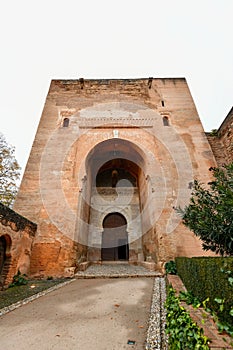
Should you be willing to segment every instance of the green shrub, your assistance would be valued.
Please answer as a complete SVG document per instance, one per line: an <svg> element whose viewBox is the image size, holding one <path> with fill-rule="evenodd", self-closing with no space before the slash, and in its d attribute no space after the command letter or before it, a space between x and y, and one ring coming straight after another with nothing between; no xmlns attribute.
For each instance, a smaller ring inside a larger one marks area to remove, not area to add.
<svg viewBox="0 0 233 350"><path fill-rule="evenodd" d="M193 187L190 200L189 205L184 207L184 209L176 208L176 211L181 215L183 224L193 231L195 235L201 239L203 249L212 251L223 256L233 256L233 243L232 239L233 235L232 214L233 202L233 163L227 165L223 165L219 168L210 167L213 177L213 181L208 183L209 187L207 188L202 183L197 180L194 180Z"/></svg>
<svg viewBox="0 0 233 350"><path fill-rule="evenodd" d="M170 286L168 289L167 297L165 305L167 311L166 316L166 332L169 337L168 341L169 345L169 350L185 349L186 350L190 349L191 350L209 350L208 342L209 340L203 333L203 329L197 326L192 319L189 314L180 304L178 297L176 297L174 289Z"/></svg>
<svg viewBox="0 0 233 350"><path fill-rule="evenodd" d="M28 283L27 276L26 274L21 274L21 273L19 269L17 273L13 278L13 282L9 285L9 289L11 287L25 285Z"/></svg>
<svg viewBox="0 0 233 350"><path fill-rule="evenodd" d="M169 274L176 275L177 273L176 265L175 261L169 260L171 261L166 262L165 266L165 270L167 274Z"/></svg>
<svg viewBox="0 0 233 350"><path fill-rule="evenodd" d="M231 316L233 303L232 299L233 291L233 285L230 284L233 283L233 257L228 257L224 258L220 257L206 257L182 258L184 257L175 258L178 274L181 278L187 290L202 301L209 299L206 304L207 307L214 311L222 322L226 322L233 326L233 317ZM224 300L224 307L219 308L219 304L215 299Z"/></svg>
<svg viewBox="0 0 233 350"><path fill-rule="evenodd" d="M212 129L209 134L211 136L218 136L218 130L216 129Z"/></svg>
<svg viewBox="0 0 233 350"><path fill-rule="evenodd" d="M179 295L179 299L182 301L186 302L187 305L191 305L195 308L197 308L201 306L201 304L200 300L196 297L195 297L193 293L188 291L187 292L185 291L180 291Z"/></svg>

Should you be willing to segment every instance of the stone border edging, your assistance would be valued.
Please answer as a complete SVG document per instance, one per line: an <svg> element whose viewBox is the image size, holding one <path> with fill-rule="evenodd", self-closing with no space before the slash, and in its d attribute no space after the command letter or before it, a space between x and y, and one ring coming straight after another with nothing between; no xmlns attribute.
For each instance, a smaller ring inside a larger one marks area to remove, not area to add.
<svg viewBox="0 0 233 350"><path fill-rule="evenodd" d="M76 280L76 279L73 278L73 279L55 285L49 288L35 294L29 297L19 301L15 303L0 309L0 316L2 316L9 312L10 312L18 308L23 305L27 304L32 301L36 299L62 287Z"/></svg>
<svg viewBox="0 0 233 350"><path fill-rule="evenodd" d="M149 319L149 324L147 332L146 345L145 350L168 350L167 337L165 332L166 312L164 307L164 303L166 298L166 283L164 277L157 277L154 281L154 285L153 290L150 314Z"/></svg>

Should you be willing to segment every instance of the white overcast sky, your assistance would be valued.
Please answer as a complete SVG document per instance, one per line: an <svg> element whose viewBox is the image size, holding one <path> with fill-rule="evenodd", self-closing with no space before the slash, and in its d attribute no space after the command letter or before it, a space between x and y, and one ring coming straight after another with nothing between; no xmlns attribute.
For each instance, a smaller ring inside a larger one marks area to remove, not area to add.
<svg viewBox="0 0 233 350"><path fill-rule="evenodd" d="M1 58L0 62L1 130L8 142L16 147L16 157L22 168L24 168L33 142L51 79L108 78L186 77L201 120L206 131L219 127L233 105L233 59L232 30L233 0L70 0L10 0L1 2L0 8Z"/></svg>

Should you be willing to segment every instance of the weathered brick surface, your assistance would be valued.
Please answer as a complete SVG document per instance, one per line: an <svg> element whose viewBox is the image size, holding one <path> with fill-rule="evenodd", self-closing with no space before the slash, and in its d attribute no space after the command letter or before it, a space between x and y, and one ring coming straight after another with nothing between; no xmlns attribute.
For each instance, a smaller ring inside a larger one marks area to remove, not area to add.
<svg viewBox="0 0 233 350"><path fill-rule="evenodd" d="M6 207L0 203L0 238L5 241L6 245L4 263L0 272L0 286L6 286L12 282L13 276L17 274L18 270L23 274L28 274L30 271L30 260L31 250L33 239L35 235L36 229L36 225L25 218L16 213L12 210L10 208Z"/></svg>
<svg viewBox="0 0 233 350"><path fill-rule="evenodd" d="M218 165L220 166L227 163L233 162L233 108L232 108L217 131L215 135L211 135L211 132L206 134L217 162Z"/></svg>
<svg viewBox="0 0 233 350"><path fill-rule="evenodd" d="M57 275L75 270L81 262L87 261L89 256L96 258L100 257L102 226L103 219L110 212L121 212L127 219L127 230L129 238L134 237L135 241L129 241L129 257L131 261L153 261L158 269L162 269L166 261L180 255L193 256L204 255L200 241L180 223L180 219L173 210L174 206L187 204L191 193L190 184L196 176L204 183L210 180L209 167L216 164L185 79L164 79L156 78L149 84L148 79L85 80L53 80L51 84L35 139L14 209L37 224L38 228L33 246L31 260L31 273L41 275ZM96 174L103 161L115 158L127 159L138 166L129 170L135 173L138 183L138 195L134 199L135 207L129 202L124 208L114 200L102 205L100 201L95 201L97 208L93 207L94 195L93 186ZM95 246L90 246L90 236L95 236ZM63 127L64 118L69 118L69 127ZM169 127L164 125L163 117L168 118ZM93 215L97 209L98 215Z"/></svg>

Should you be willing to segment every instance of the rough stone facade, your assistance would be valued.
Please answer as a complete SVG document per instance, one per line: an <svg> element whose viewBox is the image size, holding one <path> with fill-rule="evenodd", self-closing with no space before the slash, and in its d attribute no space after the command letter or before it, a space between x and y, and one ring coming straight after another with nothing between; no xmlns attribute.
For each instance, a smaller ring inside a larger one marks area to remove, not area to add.
<svg viewBox="0 0 233 350"><path fill-rule="evenodd" d="M218 166L220 166L227 163L233 162L233 108L232 108L223 122L219 128L219 129L211 133L206 133L208 139L217 162Z"/></svg>
<svg viewBox="0 0 233 350"><path fill-rule="evenodd" d="M147 264L158 270L162 269L165 262L177 256L190 256L207 255L202 249L200 241L181 224L180 220L173 208L179 205L183 207L189 200L193 179L197 178L206 183L210 180L209 167L216 165L215 159L202 126L185 78L147 79L77 80L53 80L48 93L40 122L14 208L18 212L37 224L37 230L32 249L30 261L30 274L34 276L70 276L83 265L91 261L100 263L107 256L114 260L126 259L133 264ZM112 242L109 235L114 235L115 247L103 247L103 237L107 237L107 242ZM117 223L121 216L126 223L123 234Z"/></svg>
<svg viewBox="0 0 233 350"><path fill-rule="evenodd" d="M18 270L23 274L28 274L30 271L30 258L33 239L35 235L36 229L36 225L25 218L16 213L12 210L0 203L0 287L6 286L13 280L13 276L17 274Z"/></svg>

